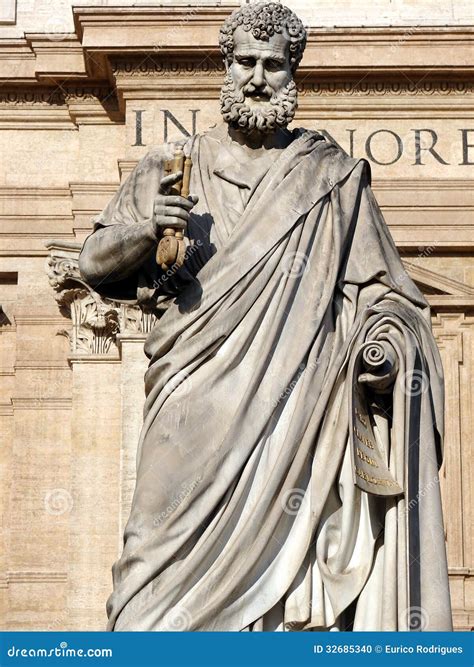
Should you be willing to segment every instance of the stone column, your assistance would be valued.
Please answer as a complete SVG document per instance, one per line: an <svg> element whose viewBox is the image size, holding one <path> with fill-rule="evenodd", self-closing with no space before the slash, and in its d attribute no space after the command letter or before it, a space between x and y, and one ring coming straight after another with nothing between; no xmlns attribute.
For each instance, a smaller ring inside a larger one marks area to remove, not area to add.
<svg viewBox="0 0 474 667"><path fill-rule="evenodd" d="M144 399L143 378L147 363L143 350L144 340L156 321L156 313L103 298L82 281L78 268L78 256L80 244L50 241L49 275L61 312L71 318L71 327L62 332L69 340L71 353L69 359L72 372L70 518L69 560L67 594L68 621L70 630L103 630L106 623L105 603L112 590L111 568L120 553L124 527L129 513L135 480L135 458L141 424Z"/></svg>
<svg viewBox="0 0 474 667"><path fill-rule="evenodd" d="M106 623L105 603L112 589L111 567L116 558L120 494L121 406L121 374L120 359L116 356L75 354L70 357L73 373L71 426L73 467L72 474L72 496L74 504L71 511L70 540L70 564L68 572L68 605L71 622L71 630L104 630Z"/></svg>

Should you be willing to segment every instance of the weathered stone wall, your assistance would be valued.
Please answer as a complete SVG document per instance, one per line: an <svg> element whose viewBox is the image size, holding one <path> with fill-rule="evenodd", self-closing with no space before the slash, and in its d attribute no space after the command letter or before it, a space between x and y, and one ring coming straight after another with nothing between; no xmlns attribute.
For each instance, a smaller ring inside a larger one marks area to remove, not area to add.
<svg viewBox="0 0 474 667"><path fill-rule="evenodd" d="M162 3L155 10L129 2L75 2L54 0L54 8L45 0L20 0L11 23L3 23L9 4L2 5L0 53L0 347L0 502L2 515L0 539L0 626L12 629L103 629L105 622L105 601L111 590L110 566L117 556L133 490L135 453L143 403L144 339L156 316L102 300L81 283L77 270L77 249L91 228L91 218L104 207L127 174L153 144L205 129L220 119L217 102L223 68L216 48L218 26L235 5ZM474 565L471 444L473 439L472 402L474 277L472 172L474 163L473 27L468 3L403 2L347 3L343 16L326 0L319 3L289 2L311 26L308 46L298 79L300 98L297 124L325 131L350 153L370 160L375 193L409 272L429 299L446 374L447 396L445 458L441 478L455 624L457 628L471 628L474 614Z"/></svg>

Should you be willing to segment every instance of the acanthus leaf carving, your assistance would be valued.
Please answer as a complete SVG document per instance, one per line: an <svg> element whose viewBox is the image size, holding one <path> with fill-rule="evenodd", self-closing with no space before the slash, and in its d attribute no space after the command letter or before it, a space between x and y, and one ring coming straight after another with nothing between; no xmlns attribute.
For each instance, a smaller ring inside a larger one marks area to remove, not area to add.
<svg viewBox="0 0 474 667"><path fill-rule="evenodd" d="M47 263L48 280L55 291L55 298L63 315L71 319L72 323L71 329L64 329L57 333L67 336L73 354L107 355L117 350L117 334L148 334L158 319L158 312L136 305L124 304L101 296L84 281L80 273L78 260L81 244L61 241L51 241L46 244L50 251Z"/></svg>

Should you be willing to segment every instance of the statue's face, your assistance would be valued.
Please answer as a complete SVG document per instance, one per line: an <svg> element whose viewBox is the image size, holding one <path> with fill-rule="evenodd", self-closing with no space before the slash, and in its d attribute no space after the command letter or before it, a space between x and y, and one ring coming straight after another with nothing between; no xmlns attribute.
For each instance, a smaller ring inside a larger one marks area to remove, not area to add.
<svg viewBox="0 0 474 667"><path fill-rule="evenodd" d="M228 65L228 69L221 92L221 112L225 121L232 127L246 133L257 133L268 134L286 128L294 116L297 104L297 92L290 65L289 54L289 41L282 34L276 34L267 41L259 40L240 26L233 33L234 46L232 60Z"/></svg>
<svg viewBox="0 0 474 667"><path fill-rule="evenodd" d="M245 102L251 107L268 105L272 95L276 94L282 90L292 78L289 57L289 42L283 34L275 34L267 41L256 39L250 31L245 31L240 25L235 31L233 36L234 40L233 60L229 69L236 91L244 94Z"/></svg>

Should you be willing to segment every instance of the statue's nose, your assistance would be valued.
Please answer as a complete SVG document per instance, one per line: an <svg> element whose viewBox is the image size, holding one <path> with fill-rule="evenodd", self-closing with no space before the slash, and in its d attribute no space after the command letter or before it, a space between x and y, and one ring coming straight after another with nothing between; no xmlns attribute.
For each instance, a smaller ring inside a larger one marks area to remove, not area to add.
<svg viewBox="0 0 474 667"><path fill-rule="evenodd" d="M258 62L257 62L254 68L251 82L256 88L260 88L264 83L264 76L263 67L262 63Z"/></svg>

